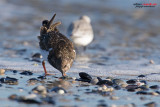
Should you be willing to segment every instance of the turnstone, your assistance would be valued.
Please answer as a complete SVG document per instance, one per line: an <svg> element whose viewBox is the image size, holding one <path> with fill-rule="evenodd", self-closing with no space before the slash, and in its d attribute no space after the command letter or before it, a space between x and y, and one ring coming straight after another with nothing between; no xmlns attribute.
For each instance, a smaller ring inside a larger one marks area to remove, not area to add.
<svg viewBox="0 0 160 107"><path fill-rule="evenodd" d="M80 47L84 47L85 50L86 48L86 46L92 42L94 37L93 30L91 24L91 19L87 16L83 15L85 16L81 16L80 19L75 21L71 23L68 29L68 36L71 37L72 40L75 45L75 46Z"/></svg>
<svg viewBox="0 0 160 107"><path fill-rule="evenodd" d="M47 73L45 65L45 61L48 61L51 65L62 73L62 76L66 76L65 72L69 70L70 68L71 67L76 55L73 44L69 39L59 32L59 30L55 27L61 24L61 22L57 22L54 24L52 24L53 21L56 15L55 13L49 22L48 20L42 20L42 25L40 29L40 36L38 36L39 40L39 44L41 52L42 55L44 60L43 59L42 64L44 69L45 75L52 75L48 73Z"/></svg>

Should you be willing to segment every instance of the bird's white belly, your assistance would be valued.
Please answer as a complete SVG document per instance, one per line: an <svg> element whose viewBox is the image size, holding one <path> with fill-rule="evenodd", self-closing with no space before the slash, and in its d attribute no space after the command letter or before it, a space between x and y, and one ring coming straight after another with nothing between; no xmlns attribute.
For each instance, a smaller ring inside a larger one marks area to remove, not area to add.
<svg viewBox="0 0 160 107"><path fill-rule="evenodd" d="M72 38L74 43L77 45L84 46L86 46L91 43L93 39L93 35L84 35L80 37L74 37Z"/></svg>
<svg viewBox="0 0 160 107"><path fill-rule="evenodd" d="M48 59L49 51L44 50L40 49L40 51L43 57L43 60L48 61Z"/></svg>

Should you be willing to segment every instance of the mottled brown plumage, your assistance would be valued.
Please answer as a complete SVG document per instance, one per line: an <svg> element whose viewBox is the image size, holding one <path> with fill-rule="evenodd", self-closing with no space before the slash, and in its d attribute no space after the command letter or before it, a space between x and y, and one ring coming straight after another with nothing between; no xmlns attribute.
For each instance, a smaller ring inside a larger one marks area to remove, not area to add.
<svg viewBox="0 0 160 107"><path fill-rule="evenodd" d="M76 55L73 44L69 39L59 32L56 26L61 24L60 22L54 23L56 24L51 24L54 19L55 15L54 15L50 21L46 20L45 19L42 23L42 26L40 30L40 36L38 37L40 41L39 44L42 51L49 52L48 56L47 54L47 59L50 64L55 68L61 72L63 76L65 76L65 72L69 70L70 68L71 67ZM43 55L42 53L43 57L46 57ZM45 71L45 67L44 65L44 69ZM46 70L45 73L47 74Z"/></svg>

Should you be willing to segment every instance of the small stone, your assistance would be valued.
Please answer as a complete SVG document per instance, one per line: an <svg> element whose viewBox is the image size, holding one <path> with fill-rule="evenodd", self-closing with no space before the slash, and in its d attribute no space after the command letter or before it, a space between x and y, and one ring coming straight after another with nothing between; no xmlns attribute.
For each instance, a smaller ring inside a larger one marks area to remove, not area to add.
<svg viewBox="0 0 160 107"><path fill-rule="evenodd" d="M145 91L139 91L135 94L139 94L138 95L140 94L141 95L145 95L149 94Z"/></svg>
<svg viewBox="0 0 160 107"><path fill-rule="evenodd" d="M157 107L157 104L155 102L151 102L144 105L147 107Z"/></svg>
<svg viewBox="0 0 160 107"><path fill-rule="evenodd" d="M17 70L13 70L13 73L17 73L18 71Z"/></svg>
<svg viewBox="0 0 160 107"><path fill-rule="evenodd" d="M101 81L103 80L99 77L96 78L100 81Z"/></svg>
<svg viewBox="0 0 160 107"><path fill-rule="evenodd" d="M137 77L142 78L146 77L144 76L146 75L140 75Z"/></svg>
<svg viewBox="0 0 160 107"><path fill-rule="evenodd" d="M61 87L55 87L51 89L51 92L53 92L53 91L59 94L63 94L68 92L63 88Z"/></svg>
<svg viewBox="0 0 160 107"><path fill-rule="evenodd" d="M141 86L146 84L142 82L136 82L136 85Z"/></svg>
<svg viewBox="0 0 160 107"><path fill-rule="evenodd" d="M10 100L16 100L18 96L15 94L11 95L8 97Z"/></svg>
<svg viewBox="0 0 160 107"><path fill-rule="evenodd" d="M35 78L31 78L27 81L30 82L39 82L39 80Z"/></svg>
<svg viewBox="0 0 160 107"><path fill-rule="evenodd" d="M36 87L31 90L35 93L36 93L40 94L45 95L47 94L47 90L44 86L40 85Z"/></svg>
<svg viewBox="0 0 160 107"><path fill-rule="evenodd" d="M110 99L113 100L118 100L120 98L116 96L111 96Z"/></svg>
<svg viewBox="0 0 160 107"><path fill-rule="evenodd" d="M133 88L129 89L126 90L129 92L135 92L135 89Z"/></svg>
<svg viewBox="0 0 160 107"><path fill-rule="evenodd" d="M159 89L159 86L157 85L153 85L148 88L155 89Z"/></svg>
<svg viewBox="0 0 160 107"><path fill-rule="evenodd" d="M5 72L5 70L4 69L0 69L0 74L4 74Z"/></svg>
<svg viewBox="0 0 160 107"><path fill-rule="evenodd" d="M97 84L99 80L96 78L95 78L91 80L91 84L96 85Z"/></svg>
<svg viewBox="0 0 160 107"><path fill-rule="evenodd" d="M148 91L149 90L147 86L146 85L140 86L135 89L141 89L138 91Z"/></svg>
<svg viewBox="0 0 160 107"><path fill-rule="evenodd" d="M114 89L119 90L122 88L118 85L116 85L115 84Z"/></svg>
<svg viewBox="0 0 160 107"><path fill-rule="evenodd" d="M114 79L112 80L114 84L121 85L126 83L122 80L120 79L119 79Z"/></svg>
<svg viewBox="0 0 160 107"><path fill-rule="evenodd" d="M128 84L134 84L138 81L135 79L130 79L132 80L128 80L127 83Z"/></svg>
<svg viewBox="0 0 160 107"><path fill-rule="evenodd" d="M1 83L5 83L11 85L18 85L18 79L10 77L5 77L7 78L2 78L0 79Z"/></svg>
<svg viewBox="0 0 160 107"><path fill-rule="evenodd" d="M97 107L108 107L108 105L104 104L98 104Z"/></svg>
<svg viewBox="0 0 160 107"><path fill-rule="evenodd" d="M79 75L82 79L85 79L91 81L92 79L92 77L88 74L84 72L80 72Z"/></svg>
<svg viewBox="0 0 160 107"><path fill-rule="evenodd" d="M112 86L114 84L110 81L106 80L101 80L103 81L100 81L96 84L99 85L105 85Z"/></svg>
<svg viewBox="0 0 160 107"><path fill-rule="evenodd" d="M150 64L154 64L155 62L152 60L149 61Z"/></svg>
<svg viewBox="0 0 160 107"><path fill-rule="evenodd" d="M120 86L123 88L125 88L129 85L125 83Z"/></svg>
<svg viewBox="0 0 160 107"><path fill-rule="evenodd" d="M64 94L65 93L64 90L58 90L58 92L56 93L60 94Z"/></svg>
<svg viewBox="0 0 160 107"><path fill-rule="evenodd" d="M159 94L160 93L152 92L151 91L151 95L158 96Z"/></svg>
<svg viewBox="0 0 160 107"><path fill-rule="evenodd" d="M42 55L40 53L36 53L32 55L32 58L42 58Z"/></svg>
<svg viewBox="0 0 160 107"><path fill-rule="evenodd" d="M30 94L24 98L29 99L33 99L37 97L37 95L35 94Z"/></svg>
<svg viewBox="0 0 160 107"><path fill-rule="evenodd" d="M23 72L19 74L24 75L28 75L26 76L30 75L33 75L33 73L29 71L23 71Z"/></svg>

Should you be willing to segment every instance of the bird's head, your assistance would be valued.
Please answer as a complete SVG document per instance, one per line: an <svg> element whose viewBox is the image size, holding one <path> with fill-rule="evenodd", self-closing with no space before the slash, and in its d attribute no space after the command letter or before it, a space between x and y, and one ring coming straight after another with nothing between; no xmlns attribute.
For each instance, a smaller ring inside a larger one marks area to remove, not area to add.
<svg viewBox="0 0 160 107"><path fill-rule="evenodd" d="M91 22L91 21L90 17L89 17L85 15L84 15L80 17L80 19L85 21L89 23Z"/></svg>

